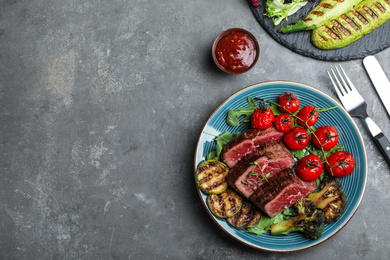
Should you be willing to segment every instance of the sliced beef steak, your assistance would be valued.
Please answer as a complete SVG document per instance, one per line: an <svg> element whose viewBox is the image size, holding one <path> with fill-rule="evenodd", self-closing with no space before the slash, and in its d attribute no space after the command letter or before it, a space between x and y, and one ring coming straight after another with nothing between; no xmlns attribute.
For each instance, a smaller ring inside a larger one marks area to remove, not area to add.
<svg viewBox="0 0 390 260"><path fill-rule="evenodd" d="M295 203L298 198L305 197L311 192L318 188L315 182L307 182L298 177L295 172L291 169L286 169L272 176L267 179L268 181L263 183L260 189L256 190L248 199L257 207L272 218L281 212L287 207L289 207Z"/></svg>
<svg viewBox="0 0 390 260"><path fill-rule="evenodd" d="M284 133L277 130L273 126L269 128L264 130L252 128L247 130L238 137L232 140L226 145L224 147L221 153L221 160L225 163L231 168L237 164L243 157L249 154L258 147L263 144L272 140L279 140L283 138Z"/></svg>
<svg viewBox="0 0 390 260"><path fill-rule="evenodd" d="M291 153L285 145L280 141L270 141L257 148L251 153L244 157L232 168L230 170L227 176L228 184L248 199L256 190L259 190L263 184L267 182L268 179L282 170L288 168L290 168L296 163Z"/></svg>

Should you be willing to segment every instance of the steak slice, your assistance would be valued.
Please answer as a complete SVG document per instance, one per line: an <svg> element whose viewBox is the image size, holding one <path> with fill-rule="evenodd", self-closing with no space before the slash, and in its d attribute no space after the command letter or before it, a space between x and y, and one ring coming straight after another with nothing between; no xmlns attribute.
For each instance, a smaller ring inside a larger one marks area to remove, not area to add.
<svg viewBox="0 0 390 260"><path fill-rule="evenodd" d="M263 184L260 189L256 190L248 199L257 207L265 213L271 218L282 212L285 208L289 207L295 203L298 198L305 197L313 191L317 189L317 184L314 182L307 182L298 177L295 172L291 169L285 169L279 173L268 178L268 181Z"/></svg>
<svg viewBox="0 0 390 260"><path fill-rule="evenodd" d="M245 197L248 198L265 183L268 179L282 170L287 168L291 168L295 164L295 160L286 146L280 141L270 141L257 148L251 153L243 158L232 168L230 170L227 176L228 184Z"/></svg>
<svg viewBox="0 0 390 260"><path fill-rule="evenodd" d="M258 147L266 142L273 140L281 140L284 134L285 133L278 131L273 125L270 128L263 130L252 128L249 129L244 132L238 137L232 140L227 144L223 148L221 152L221 160L231 168L235 166L243 157L251 153Z"/></svg>

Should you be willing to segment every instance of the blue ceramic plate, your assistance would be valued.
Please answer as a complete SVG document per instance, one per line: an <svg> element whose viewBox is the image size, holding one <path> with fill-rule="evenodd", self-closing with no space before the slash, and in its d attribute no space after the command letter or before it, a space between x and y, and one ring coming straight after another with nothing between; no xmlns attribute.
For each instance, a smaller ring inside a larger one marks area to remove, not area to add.
<svg viewBox="0 0 390 260"><path fill-rule="evenodd" d="M222 103L212 114L206 123L198 140L195 157L195 171L200 162L204 161L207 154L215 149L214 136L209 134L218 135L228 130L231 134L242 132L248 128L240 126L234 127L227 125L225 119L229 110L248 106L247 100L248 96L265 98L271 101L277 102L279 95L286 92L292 92L300 99L302 107L310 104L320 108L329 108L337 105L340 107L335 109L321 113L316 126L327 125L333 126L339 132L339 143L344 144L344 151L348 151L354 156L356 164L355 170L352 174L340 179L343 188L347 197L347 206L345 211L339 221L331 224L326 224L322 237L317 240L310 240L305 238L302 234L297 232L286 235L282 235L272 236L268 233L257 235L247 233L243 230L237 229L229 225L225 219L215 217L209 210L206 201L207 195L198 189L199 194L206 209L212 218L224 231L237 240L251 247L263 250L277 252L289 252L303 250L317 245L329 239L344 227L352 217L358 208L362 199L365 190L367 178L367 157L362 137L355 123L349 115L334 99L322 92L310 86L298 83L286 81L273 81L256 84L245 88L235 93Z"/></svg>

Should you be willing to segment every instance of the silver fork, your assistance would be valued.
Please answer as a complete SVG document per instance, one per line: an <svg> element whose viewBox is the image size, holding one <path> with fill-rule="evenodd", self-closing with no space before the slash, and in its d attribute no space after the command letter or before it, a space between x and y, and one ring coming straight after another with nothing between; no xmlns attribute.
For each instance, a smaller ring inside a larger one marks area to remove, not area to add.
<svg viewBox="0 0 390 260"><path fill-rule="evenodd" d="M359 93L343 69L340 64L338 69L337 65L335 68L337 73L331 68L331 74L329 71L327 72L330 78L339 98L345 109L349 112L351 116L356 117L363 119L375 141L380 148L386 160L390 165L390 144L389 140L385 137L382 131L370 117L367 113L367 104L363 98Z"/></svg>

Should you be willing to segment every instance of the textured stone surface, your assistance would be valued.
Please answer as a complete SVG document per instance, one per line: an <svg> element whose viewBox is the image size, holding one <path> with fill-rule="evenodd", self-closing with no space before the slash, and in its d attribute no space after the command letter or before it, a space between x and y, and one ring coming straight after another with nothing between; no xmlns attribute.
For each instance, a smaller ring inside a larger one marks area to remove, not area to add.
<svg viewBox="0 0 390 260"><path fill-rule="evenodd" d="M257 251L237 242L222 231L209 217L196 192L193 175L193 159L197 140L204 123L215 108L232 93L254 83L272 80L290 80L310 85L336 97L325 72L336 63L321 61L299 55L279 44L266 33L255 19L246 1L223 0L207 1L187 1L175 0L154 2L143 0L121 1L99 1L2 0L0 11L0 173L0 259L249 259L255 257L265 259L387 259L389 254L388 206L390 183L389 167L360 121L356 120L365 140L370 168L366 192L359 209L347 226L330 240L314 248L291 254L281 254ZM234 76L222 73L212 62L210 51L213 40L221 31L232 27L246 28L256 36L261 46L260 61L249 73ZM363 68L361 59L342 63L368 101L368 110L385 134L390 138L390 121ZM390 76L390 48L375 55Z"/></svg>

